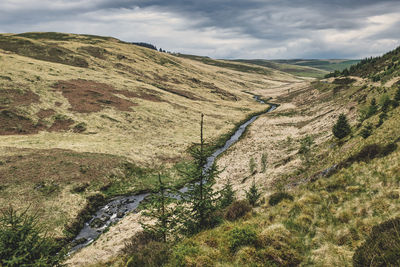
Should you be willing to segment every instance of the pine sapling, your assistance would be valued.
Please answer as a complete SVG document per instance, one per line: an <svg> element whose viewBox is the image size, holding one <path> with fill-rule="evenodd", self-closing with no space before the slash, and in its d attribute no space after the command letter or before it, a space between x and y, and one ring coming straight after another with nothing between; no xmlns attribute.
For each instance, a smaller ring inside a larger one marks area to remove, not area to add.
<svg viewBox="0 0 400 267"><path fill-rule="evenodd" d="M256 187L255 179L253 179L253 182L251 186L248 191L246 191L245 190L246 198L253 207L256 206L259 199L261 195L257 186Z"/></svg>
<svg viewBox="0 0 400 267"><path fill-rule="evenodd" d="M351 133L351 129L346 117L345 114L340 114L338 119L335 125L333 126L332 131L333 134L336 138L341 139L342 139Z"/></svg>
<svg viewBox="0 0 400 267"><path fill-rule="evenodd" d="M158 190L159 191L151 196L150 203L147 208L142 214L146 217L154 221L155 219L155 223L140 223L144 231L148 233L155 238L163 242L166 242L172 239L177 226L177 220L175 217L175 208L171 205L172 201L172 190L168 189L164 184L161 179L161 175L159 173L158 178L159 181Z"/></svg>
<svg viewBox="0 0 400 267"><path fill-rule="evenodd" d="M225 184L220 192L220 208L222 208L222 209L227 207L234 202L236 198L235 195L235 191L234 191L231 183L229 179L226 184Z"/></svg>
<svg viewBox="0 0 400 267"><path fill-rule="evenodd" d="M196 144L191 149L190 153L195 163L195 167L185 174L190 182L186 192L181 193L182 206L184 210L181 214L182 230L183 234L194 234L204 229L212 226L216 224L217 218L212 214L218 209L218 192L215 192L213 188L218 172L215 164L205 170L205 167L207 160L207 155L205 151L205 144L203 136L203 113L201 116L200 139L200 144Z"/></svg>

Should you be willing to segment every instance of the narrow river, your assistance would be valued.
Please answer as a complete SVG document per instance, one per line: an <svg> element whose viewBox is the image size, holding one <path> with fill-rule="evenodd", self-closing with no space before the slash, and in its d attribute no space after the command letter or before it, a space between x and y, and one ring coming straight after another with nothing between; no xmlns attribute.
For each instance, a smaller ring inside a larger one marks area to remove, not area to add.
<svg viewBox="0 0 400 267"><path fill-rule="evenodd" d="M128 196L122 196L111 199L108 203L101 207L99 209L88 222L85 223L82 229L72 242L72 247L71 252L73 252L92 243L110 224L115 223L125 216L129 212L135 211L140 203L150 194L148 193ZM212 155L207 158L207 164L203 167L205 171L212 166L215 160L219 155L227 150L231 146L238 141L245 131L248 125L255 121L260 115L255 115L241 125L225 144L224 146L216 150ZM277 105L271 104L271 106L265 113L271 112L277 108ZM254 99L258 102L266 104L259 96L254 96ZM180 188L181 192L187 191L187 187Z"/></svg>

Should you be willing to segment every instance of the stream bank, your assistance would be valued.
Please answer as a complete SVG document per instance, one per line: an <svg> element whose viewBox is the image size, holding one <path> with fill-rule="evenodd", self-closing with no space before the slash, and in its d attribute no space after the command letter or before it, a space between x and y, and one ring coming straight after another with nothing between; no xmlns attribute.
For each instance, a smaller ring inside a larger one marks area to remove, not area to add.
<svg viewBox="0 0 400 267"><path fill-rule="evenodd" d="M72 248L69 252L72 253L79 249L87 246L97 239L110 225L115 223L122 219L126 214L136 211L139 205L150 193L142 193L140 194L116 197L112 199L106 204L99 208L89 221L85 222L83 227L77 236L76 236L71 243ZM270 107L265 111L254 115L235 129L235 131L225 143L224 145L218 148L207 158L207 162L203 168L206 170L210 168L214 163L217 157L228 149L235 143L237 142L244 133L249 125L253 122L261 115L272 111L276 109L278 105L269 103ZM268 104L258 96L254 96L255 100L263 104ZM187 186L180 189L181 193L182 192L187 190Z"/></svg>

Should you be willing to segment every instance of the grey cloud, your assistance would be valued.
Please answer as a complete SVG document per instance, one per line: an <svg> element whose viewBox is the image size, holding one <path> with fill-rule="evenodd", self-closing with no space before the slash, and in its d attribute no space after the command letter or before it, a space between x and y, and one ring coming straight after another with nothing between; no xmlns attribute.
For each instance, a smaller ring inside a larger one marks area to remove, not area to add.
<svg viewBox="0 0 400 267"><path fill-rule="evenodd" d="M328 58L341 57L352 58L379 54L400 44L400 4L398 0L373 1L369 0L239 0L166 0L46 0L38 1L30 0L20 1L21 5L16 7L13 0L2 0L0 4L0 29L10 32L41 31L47 30L98 34L118 37L128 41L149 41L168 50L205 55L221 58L270 57L276 58L303 57ZM391 16L389 21L370 20L374 16ZM151 14L155 19L148 18L139 14ZM397 14L399 21L393 21ZM382 44L381 48L372 44ZM377 30L372 26L377 25ZM126 16L122 18L118 14Z"/></svg>

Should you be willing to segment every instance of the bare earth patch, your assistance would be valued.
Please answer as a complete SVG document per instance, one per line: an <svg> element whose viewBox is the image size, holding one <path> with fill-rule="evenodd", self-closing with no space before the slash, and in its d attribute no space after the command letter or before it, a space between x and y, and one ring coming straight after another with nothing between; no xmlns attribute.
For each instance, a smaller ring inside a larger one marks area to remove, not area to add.
<svg viewBox="0 0 400 267"><path fill-rule="evenodd" d="M121 98L115 95L120 94L129 97L133 97L137 94L128 91L116 90L113 86L103 83L78 79L74 80L64 81L59 81L54 87L62 92L63 96L67 98L72 107L70 108L74 111L85 113L97 112L102 110L107 107L113 107L121 111L130 111L132 106L137 106L137 104L125 99Z"/></svg>
<svg viewBox="0 0 400 267"><path fill-rule="evenodd" d="M37 115L40 119L44 119L49 117L53 115L56 112L52 109L41 109L37 114Z"/></svg>
<svg viewBox="0 0 400 267"><path fill-rule="evenodd" d="M54 132L67 131L69 130L71 125L75 123L74 122L72 119L56 119L52 125L48 130L50 132Z"/></svg>
<svg viewBox="0 0 400 267"><path fill-rule="evenodd" d="M15 135L30 134L34 134L39 132L39 130L43 129L43 126L34 124L30 119L24 116L20 115L14 110L5 109L0 111L0 124L1 126L0 131L0 135Z"/></svg>

